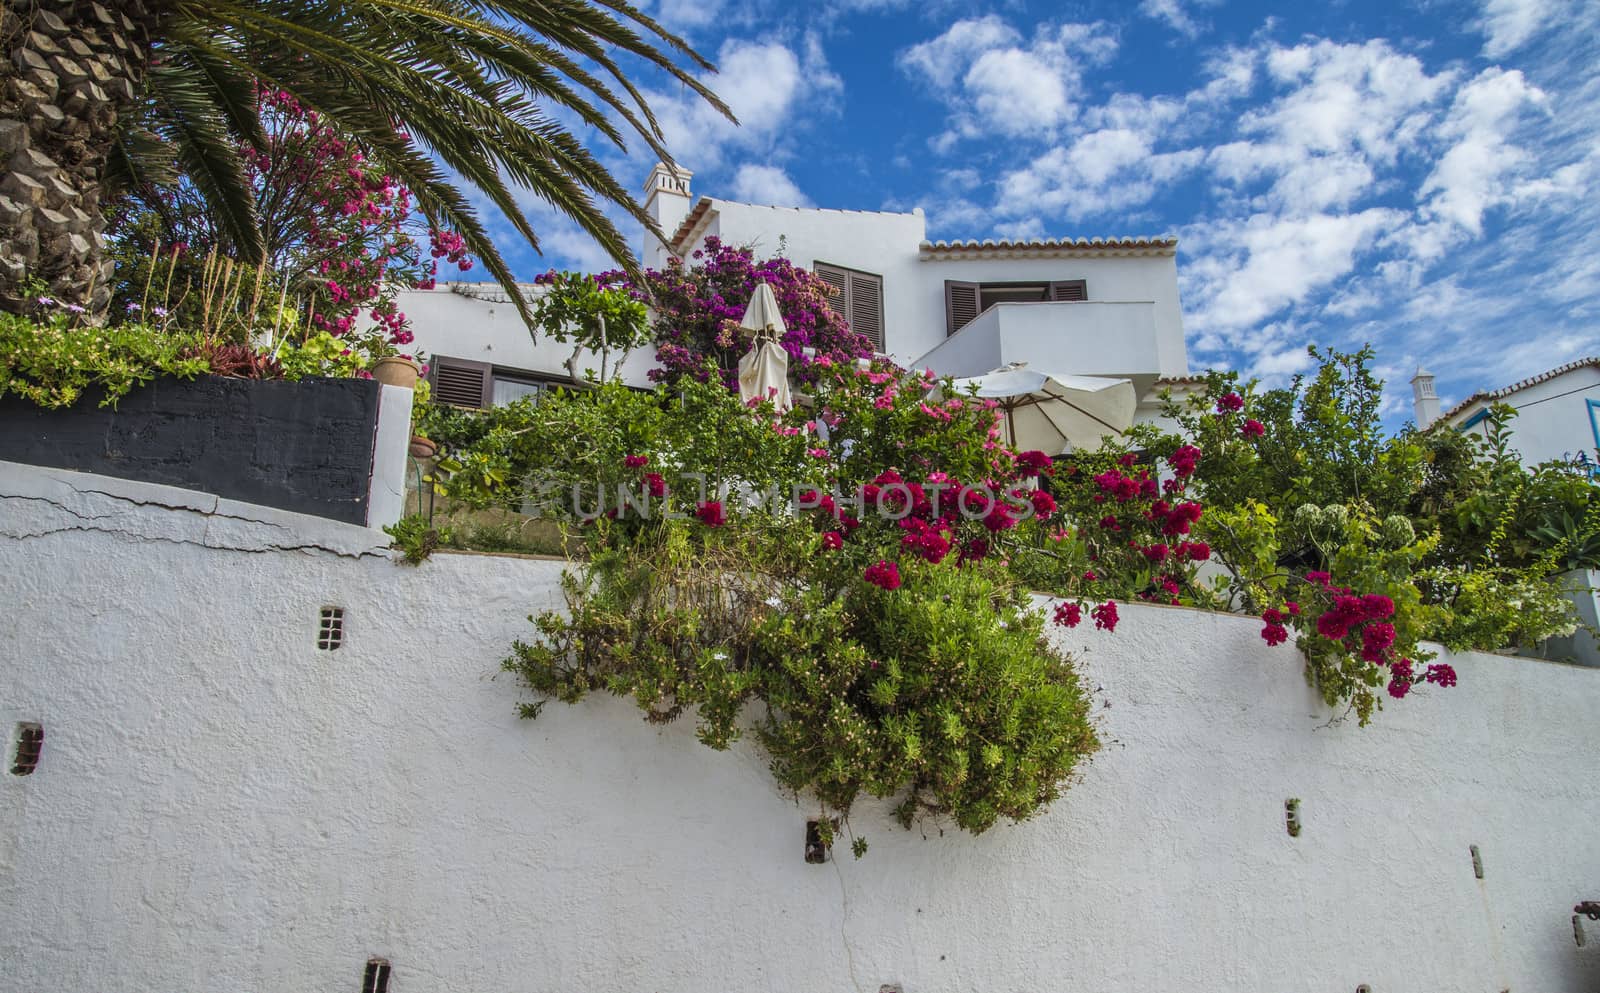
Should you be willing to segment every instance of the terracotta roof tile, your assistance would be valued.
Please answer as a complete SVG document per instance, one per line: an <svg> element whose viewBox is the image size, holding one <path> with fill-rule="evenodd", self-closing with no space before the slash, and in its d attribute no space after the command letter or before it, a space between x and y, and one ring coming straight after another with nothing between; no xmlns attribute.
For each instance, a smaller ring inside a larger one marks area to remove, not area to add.
<svg viewBox="0 0 1600 993"><path fill-rule="evenodd" d="M1008 239L941 241L923 241L920 246L921 257L925 259L982 256L1038 256L1081 255L1169 256L1175 254L1178 238L1171 236L1139 236L1135 237L1038 239L1013 241Z"/></svg>
<svg viewBox="0 0 1600 993"><path fill-rule="evenodd" d="M1460 413L1476 402L1498 400L1538 384L1548 381L1566 373L1585 367L1600 368L1600 357L1586 357L1563 365L1497 390L1478 392L1468 397L1457 404L1439 418L1440 423L1446 421Z"/></svg>

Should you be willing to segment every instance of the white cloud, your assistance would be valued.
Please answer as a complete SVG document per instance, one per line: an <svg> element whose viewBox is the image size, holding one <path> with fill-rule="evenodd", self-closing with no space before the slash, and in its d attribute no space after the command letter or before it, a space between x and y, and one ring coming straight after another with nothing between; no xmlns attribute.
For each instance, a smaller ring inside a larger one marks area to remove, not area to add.
<svg viewBox="0 0 1600 993"><path fill-rule="evenodd" d="M732 186L733 198L740 201L764 205L783 206L811 206L812 202L798 187L783 169L775 166L746 163L740 166L734 176Z"/></svg>
<svg viewBox="0 0 1600 993"><path fill-rule="evenodd" d="M1075 119L1082 90L1083 70L1106 60L1116 51L1116 38L1103 23L1042 25L1032 39L1026 39L996 15L958 21L942 34L903 51L897 61L903 72L928 84L946 100L951 112L951 128L932 143L936 151L950 151L958 140L993 135L1020 137L1048 135Z"/></svg>
<svg viewBox="0 0 1600 993"><path fill-rule="evenodd" d="M1380 168L1392 165L1401 153L1417 145L1433 113L1431 106L1453 81L1449 72L1430 76L1416 57L1399 53L1380 40L1354 45L1320 41L1288 48L1272 47L1263 54L1268 79L1286 92L1261 107L1245 113L1239 120L1240 139L1213 148L1208 161L1216 177L1240 190L1264 180L1267 203L1279 209L1307 214L1348 207L1367 193Z"/></svg>
<svg viewBox="0 0 1600 993"><path fill-rule="evenodd" d="M1188 266L1182 289L1191 315L1191 330L1213 335L1245 328L1336 283L1354 270L1358 258L1383 231L1403 221L1403 212L1385 208L1370 208L1353 214L1316 214L1305 217L1284 217L1260 213L1245 220L1213 224L1196 234L1201 256Z"/></svg>
<svg viewBox="0 0 1600 993"><path fill-rule="evenodd" d="M661 0L656 4L653 16L667 28L676 32L682 32L705 27L716 22L723 14L724 0Z"/></svg>
<svg viewBox="0 0 1600 993"><path fill-rule="evenodd" d="M780 42L754 42L736 39L723 43L717 61L721 72L703 80L726 102L740 124L734 125L693 92L647 95L664 131L667 149L692 172L719 168L730 149L761 149L767 147L790 126L802 102L818 90L838 86L837 77L804 72L800 56Z"/></svg>
<svg viewBox="0 0 1600 993"><path fill-rule="evenodd" d="M1161 21L1178 33L1189 39L1197 38L1207 26L1196 20L1186 8L1183 0L1142 0L1139 6L1139 12L1146 17Z"/></svg>
<svg viewBox="0 0 1600 993"><path fill-rule="evenodd" d="M1556 0L1488 0L1484 5L1483 15L1476 25L1486 36L1483 52L1485 56L1495 59L1501 58L1523 46L1551 19L1560 5Z"/></svg>
<svg viewBox="0 0 1600 993"><path fill-rule="evenodd" d="M1129 129L1108 129L1088 133L1067 144L1050 149L1023 168L1005 174L999 182L996 210L1011 217L1031 210L1057 214L1073 220L1120 211L1148 202L1160 189L1199 163L1199 152L1155 153L1149 136Z"/></svg>
<svg viewBox="0 0 1600 993"><path fill-rule="evenodd" d="M1015 44L1021 36L997 15L990 14L981 18L958 21L936 38L915 45L900 54L897 61L903 70L922 77L937 87L946 88L952 86L966 66L985 51Z"/></svg>
<svg viewBox="0 0 1600 993"><path fill-rule="evenodd" d="M1425 201L1420 213L1425 222L1443 222L1447 229L1427 228L1414 243L1420 258L1434 258L1452 240L1449 225L1470 236L1481 236L1483 215L1488 209L1511 198L1508 178L1530 163L1532 156L1512 140L1527 111L1545 103L1545 94L1528 84L1521 72L1493 68L1485 70L1457 92L1450 114L1438 133L1453 142L1418 189L1418 198Z"/></svg>

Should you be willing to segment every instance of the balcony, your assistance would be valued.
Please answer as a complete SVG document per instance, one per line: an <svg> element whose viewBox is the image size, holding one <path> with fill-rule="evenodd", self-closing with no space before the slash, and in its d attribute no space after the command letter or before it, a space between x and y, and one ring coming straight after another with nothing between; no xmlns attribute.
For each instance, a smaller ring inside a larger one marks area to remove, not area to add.
<svg viewBox="0 0 1600 993"><path fill-rule="evenodd" d="M931 368L936 374L963 377L980 375L1011 363L1024 362L1037 371L1065 374L1121 377L1130 378L1141 395L1150 388L1160 371L1154 303L1148 302L1010 302L996 304L911 364L913 369Z"/></svg>

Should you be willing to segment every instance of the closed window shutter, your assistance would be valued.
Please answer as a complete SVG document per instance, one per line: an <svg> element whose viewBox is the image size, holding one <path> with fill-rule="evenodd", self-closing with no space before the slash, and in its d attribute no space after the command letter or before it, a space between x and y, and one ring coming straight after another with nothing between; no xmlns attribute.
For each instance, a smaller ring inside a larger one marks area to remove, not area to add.
<svg viewBox="0 0 1600 993"><path fill-rule="evenodd" d="M492 394L492 368L490 364L463 359L435 356L432 362L432 397L434 401L460 407L483 408L490 406Z"/></svg>
<svg viewBox="0 0 1600 993"><path fill-rule="evenodd" d="M1082 302L1087 301L1086 281L1080 280L1055 281L1050 284L1050 300L1060 302Z"/></svg>
<svg viewBox="0 0 1600 993"><path fill-rule="evenodd" d="M881 353L884 349L882 299L882 277L876 275L851 272L849 276L849 320L852 330L869 338L875 349Z"/></svg>
<svg viewBox="0 0 1600 993"><path fill-rule="evenodd" d="M951 336L978 316L979 283L946 280L944 285L947 316L947 334Z"/></svg>
<svg viewBox="0 0 1600 993"><path fill-rule="evenodd" d="M829 299L829 306L840 316L849 322L850 316L848 293L849 288L846 270L818 262L814 264L814 273L830 285L836 291Z"/></svg>

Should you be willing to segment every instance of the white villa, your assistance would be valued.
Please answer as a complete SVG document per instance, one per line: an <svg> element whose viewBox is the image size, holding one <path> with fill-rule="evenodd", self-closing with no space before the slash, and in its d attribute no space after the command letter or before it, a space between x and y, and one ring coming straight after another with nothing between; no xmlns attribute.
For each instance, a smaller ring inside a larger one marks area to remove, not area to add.
<svg viewBox="0 0 1600 993"><path fill-rule="evenodd" d="M1158 379L1185 377L1188 371L1176 274L1175 237L929 242L923 211L903 213L763 206L692 195L689 172L657 164L645 185L645 207L668 237L667 244L646 233L640 258L647 267L663 268L672 257L687 258L710 237L755 249L759 256L781 255L812 270L840 290L834 302L853 328L871 337L881 352L902 365L957 376L976 376L1017 361L1043 372L1130 378L1144 401L1141 417L1153 416ZM434 358L436 395L464 406L487 406L569 379L569 349L551 342L533 343L501 287L486 283L456 283L402 294L401 309L411 317L418 347ZM652 348L633 353L621 369L624 381L642 385L655 362Z"/></svg>
<svg viewBox="0 0 1600 993"><path fill-rule="evenodd" d="M1499 389L1475 393L1441 414L1432 372L1419 368L1412 380L1416 424L1425 428L1438 422L1460 431L1483 435L1490 405L1502 403L1515 407L1519 413L1509 426L1511 443L1521 457L1523 465L1530 467L1556 459L1598 463L1600 450L1600 357L1589 357L1573 361Z"/></svg>

